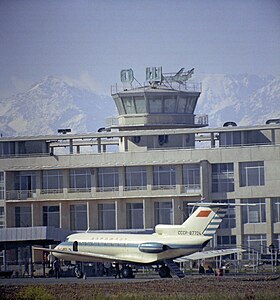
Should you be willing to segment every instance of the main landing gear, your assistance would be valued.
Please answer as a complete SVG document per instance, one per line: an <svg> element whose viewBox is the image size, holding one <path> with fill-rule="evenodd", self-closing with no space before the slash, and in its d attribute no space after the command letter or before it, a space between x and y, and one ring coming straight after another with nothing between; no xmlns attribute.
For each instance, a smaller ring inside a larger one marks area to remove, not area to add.
<svg viewBox="0 0 280 300"><path fill-rule="evenodd" d="M123 266L122 270L121 268L121 273L123 278L134 278L135 276L133 275L133 271L131 267L127 266Z"/></svg>
<svg viewBox="0 0 280 300"><path fill-rule="evenodd" d="M134 278L135 276L133 275L133 271L131 267L127 265L123 265L121 269L120 270L119 263L116 263L115 266L115 278Z"/></svg>

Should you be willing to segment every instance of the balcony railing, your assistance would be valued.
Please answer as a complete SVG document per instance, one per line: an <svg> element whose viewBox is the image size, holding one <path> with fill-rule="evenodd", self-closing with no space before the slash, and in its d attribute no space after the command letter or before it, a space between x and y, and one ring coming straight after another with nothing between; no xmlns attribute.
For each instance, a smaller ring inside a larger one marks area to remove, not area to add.
<svg viewBox="0 0 280 300"><path fill-rule="evenodd" d="M41 194L56 194L63 193L63 189L61 188L59 189L41 189Z"/></svg>
<svg viewBox="0 0 280 300"><path fill-rule="evenodd" d="M147 190L147 186L146 185L144 186L126 186L124 187L124 191L128 191L139 190Z"/></svg>
<svg viewBox="0 0 280 300"><path fill-rule="evenodd" d="M91 192L91 188L90 187L86 187L84 188L68 188L68 193L82 193Z"/></svg>
<svg viewBox="0 0 280 300"><path fill-rule="evenodd" d="M6 200L20 200L35 199L41 195L52 195L61 194L66 191L62 189L42 189L37 191L33 190L10 190L6 191ZM180 189L182 193L196 193L201 191L201 187L200 184L190 184L188 185L181 185L181 189ZM91 193L92 191L91 186L86 188L67 188L67 193L71 194L76 193ZM124 192L135 191L148 191L148 185L142 186L124 186L123 189ZM98 192L96 193L109 192L119 192L119 186L115 187L97 187L93 193ZM177 185L152 185L151 188L153 190L175 190Z"/></svg>
<svg viewBox="0 0 280 300"><path fill-rule="evenodd" d="M25 200L29 198L34 198L36 197L36 193L35 190L8 190L10 191L6 191L6 199L9 200Z"/></svg>
<svg viewBox="0 0 280 300"><path fill-rule="evenodd" d="M114 192L119 190L119 187L97 187L96 190L98 192Z"/></svg>
<svg viewBox="0 0 280 300"><path fill-rule="evenodd" d="M152 188L154 190L171 190L176 189L176 185L153 185Z"/></svg>

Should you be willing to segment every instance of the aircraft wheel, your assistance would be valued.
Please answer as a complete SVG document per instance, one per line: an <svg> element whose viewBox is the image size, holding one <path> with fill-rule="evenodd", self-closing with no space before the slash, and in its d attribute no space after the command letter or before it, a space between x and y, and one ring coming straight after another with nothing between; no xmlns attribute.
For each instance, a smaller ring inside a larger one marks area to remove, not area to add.
<svg viewBox="0 0 280 300"><path fill-rule="evenodd" d="M162 278L170 278L172 277L170 273L170 269L166 266L162 266L159 270L159 276Z"/></svg>
<svg viewBox="0 0 280 300"><path fill-rule="evenodd" d="M133 272L131 267L126 267L128 266L122 268L122 277L125 278L134 278Z"/></svg>

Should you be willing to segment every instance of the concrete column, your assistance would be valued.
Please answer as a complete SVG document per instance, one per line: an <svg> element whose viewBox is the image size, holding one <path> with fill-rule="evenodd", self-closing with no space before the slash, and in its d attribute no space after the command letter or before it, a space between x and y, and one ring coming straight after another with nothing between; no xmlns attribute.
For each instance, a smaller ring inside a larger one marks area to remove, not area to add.
<svg viewBox="0 0 280 300"><path fill-rule="evenodd" d="M35 182L36 180L36 188L35 186L36 192L36 198L38 198L41 192L42 184L42 171L36 171L35 175L36 177Z"/></svg>
<svg viewBox="0 0 280 300"><path fill-rule="evenodd" d="M200 162L200 175L201 193L202 197L206 199L207 201L211 201L212 197L211 198L212 186L212 175L211 164L206 160L204 160Z"/></svg>
<svg viewBox="0 0 280 300"><path fill-rule="evenodd" d="M181 210L180 211L181 203L180 199L176 198L173 198L172 201L173 213L173 217L172 224L178 224L178 225L182 223L182 214L183 214Z"/></svg>
<svg viewBox="0 0 280 300"><path fill-rule="evenodd" d="M154 226L154 203L151 199L147 198L143 200L144 219L144 229L151 228L155 227Z"/></svg>
<svg viewBox="0 0 280 300"><path fill-rule="evenodd" d="M64 169L62 170L63 178L63 192L64 198L66 198L68 194L69 182L69 171L68 169Z"/></svg>
<svg viewBox="0 0 280 300"><path fill-rule="evenodd" d="M7 228L11 227L15 227L15 209L14 205L6 205L6 209L5 212L6 216L5 221L6 219L5 225Z"/></svg>
<svg viewBox="0 0 280 300"><path fill-rule="evenodd" d="M240 187L240 178L239 173L240 175L239 168L239 164L240 163L236 162L234 164L234 189L235 191L239 189L238 188Z"/></svg>
<svg viewBox="0 0 280 300"><path fill-rule="evenodd" d="M270 198L265 198L266 208L266 231L267 245L269 245L273 243L273 226L272 209L272 199Z"/></svg>
<svg viewBox="0 0 280 300"><path fill-rule="evenodd" d="M32 226L42 226L43 224L43 212L42 205L39 204L41 203L37 203L33 202L31 205L32 219Z"/></svg>
<svg viewBox="0 0 280 300"><path fill-rule="evenodd" d="M122 200L118 199L120 200L115 200L115 204L116 218L116 229L125 229L126 227L126 204L124 200Z"/></svg>
<svg viewBox="0 0 280 300"><path fill-rule="evenodd" d="M123 196L124 189L125 185L125 167L120 167L118 168L119 184L119 195L122 196Z"/></svg>
<svg viewBox="0 0 280 300"><path fill-rule="evenodd" d="M153 179L153 167L151 166L147 166L147 191L151 192L152 191Z"/></svg>
<svg viewBox="0 0 280 300"><path fill-rule="evenodd" d="M93 169L92 167L91 172L91 192L92 196L95 196L96 192L97 182L97 168Z"/></svg>
<svg viewBox="0 0 280 300"><path fill-rule="evenodd" d="M243 230L242 213L242 207L237 205L241 203L241 199L236 199L236 205L237 203L236 210L236 245L237 247L241 247L243 243L242 238L243 234Z"/></svg>
<svg viewBox="0 0 280 300"><path fill-rule="evenodd" d="M60 203L60 228L69 229L70 227L70 208L69 204L64 201Z"/></svg>
<svg viewBox="0 0 280 300"><path fill-rule="evenodd" d="M182 175L183 171L182 173L183 166L181 165L176 165L175 167L176 177L175 175L176 181L176 192L177 194L181 194L183 189L182 185L183 183L183 177Z"/></svg>
<svg viewBox="0 0 280 300"><path fill-rule="evenodd" d="M97 230L98 228L98 205L95 200L92 200L88 201L88 221L89 219L88 225L91 230Z"/></svg>

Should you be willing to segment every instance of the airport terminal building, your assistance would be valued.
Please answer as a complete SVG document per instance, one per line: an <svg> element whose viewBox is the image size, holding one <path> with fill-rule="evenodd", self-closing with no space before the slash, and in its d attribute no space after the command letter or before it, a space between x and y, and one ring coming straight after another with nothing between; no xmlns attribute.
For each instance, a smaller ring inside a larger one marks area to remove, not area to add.
<svg viewBox="0 0 280 300"><path fill-rule="evenodd" d="M201 85L187 80L180 82L171 76L168 81L157 80L157 70L151 68L150 75L152 79L142 86L134 86L131 70L122 70L123 85L112 87L112 97L118 110L119 116L107 120L108 126L94 133L80 134L73 134L66 129L54 136L0 137L0 221L2 245L2 260L22 259L22 253L27 246L26 242L44 245L59 242L68 232L91 230L145 230L153 228L157 223L170 224L181 224L191 211L188 203L202 200L245 204L256 203L255 207L248 205L228 208L228 212L212 242L212 247L245 247L254 249L260 253L268 253L268 245L274 244L276 248L280 248L280 127L279 120L270 120L265 124L241 127L230 121L219 128L208 128L208 117L195 115L195 108L201 92ZM14 238L14 247L8 247Z"/></svg>

